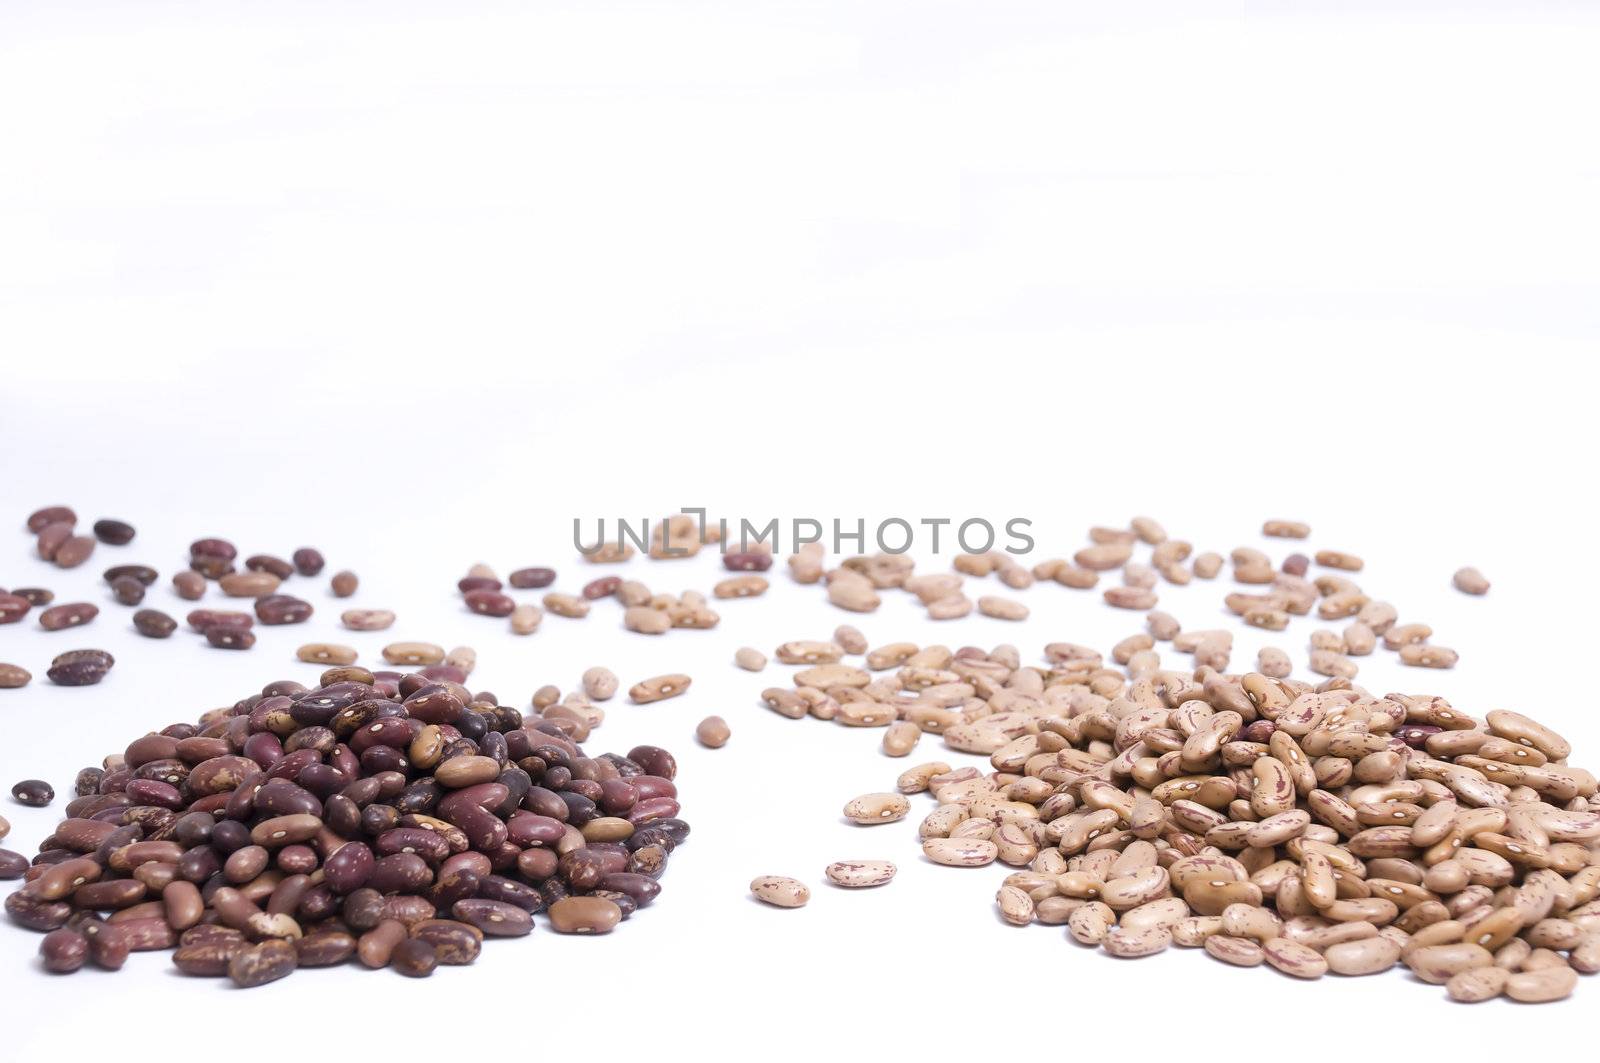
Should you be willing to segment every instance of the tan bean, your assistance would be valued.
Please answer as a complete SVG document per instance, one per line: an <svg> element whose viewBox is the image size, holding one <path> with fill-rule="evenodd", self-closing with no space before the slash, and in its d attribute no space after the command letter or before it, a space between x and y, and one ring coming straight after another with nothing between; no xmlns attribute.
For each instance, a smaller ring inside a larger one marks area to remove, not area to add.
<svg viewBox="0 0 1600 1063"><path fill-rule="evenodd" d="M1336 943L1325 949L1323 955L1333 973L1349 976L1361 976L1379 973L1393 967L1400 957L1400 946L1387 938L1375 936Z"/></svg>
<svg viewBox="0 0 1600 1063"><path fill-rule="evenodd" d="M349 629L362 631L381 630L389 628L395 621L396 615L393 611L378 609L353 609L344 611L341 615L341 622Z"/></svg>
<svg viewBox="0 0 1600 1063"><path fill-rule="evenodd" d="M978 609L983 615L998 619L1017 621L1026 620L1029 614L1028 607L1012 600L993 596L983 596L978 599L977 604Z"/></svg>
<svg viewBox="0 0 1600 1063"><path fill-rule="evenodd" d="M686 692L692 682L691 677L685 674L672 673L648 678L633 685L629 690L629 699L636 704L649 704L681 695Z"/></svg>
<svg viewBox="0 0 1600 1063"><path fill-rule="evenodd" d="M1410 666L1443 669L1453 668L1459 658L1457 652L1451 649L1424 643L1410 643L1401 647L1399 653L1400 659L1403 664Z"/></svg>
<svg viewBox="0 0 1600 1063"><path fill-rule="evenodd" d="M1505 982L1504 992L1506 996L1523 1003L1544 1003L1563 999L1571 994L1578 981L1578 973L1566 965L1552 966L1510 973Z"/></svg>
<svg viewBox="0 0 1600 1063"><path fill-rule="evenodd" d="M434 644L422 642L395 642L382 648L382 656L388 663L398 665L417 665L428 666L441 663L445 655L444 649Z"/></svg>
<svg viewBox="0 0 1600 1063"><path fill-rule="evenodd" d="M1459 1002L1474 1003L1486 1001L1501 995L1511 975L1511 971L1498 967L1491 966L1466 969L1450 977L1446 983L1446 989L1450 998Z"/></svg>
<svg viewBox="0 0 1600 1063"><path fill-rule="evenodd" d="M1458 590L1471 595L1481 595L1486 594L1490 587L1489 582L1478 569L1469 566L1457 570L1452 579L1453 584Z"/></svg>
<svg viewBox="0 0 1600 1063"><path fill-rule="evenodd" d="M1264 522L1262 529L1262 535L1271 537L1303 539L1309 537L1311 529L1308 524L1296 521L1274 519Z"/></svg>
<svg viewBox="0 0 1600 1063"><path fill-rule="evenodd" d="M763 671L767 664L767 657L759 651L750 647L743 647L735 652L735 662L738 667L747 671L756 672Z"/></svg>
<svg viewBox="0 0 1600 1063"><path fill-rule="evenodd" d="M886 730L882 742L882 749L885 754L892 757L904 757L913 751L921 738L922 729L910 721L901 720L890 724Z"/></svg>
<svg viewBox="0 0 1600 1063"><path fill-rule="evenodd" d="M910 802L902 794L885 792L861 795L846 803L842 814L852 822L862 825L874 825L899 821L910 812Z"/></svg>
<svg viewBox="0 0 1600 1063"><path fill-rule="evenodd" d="M697 725L695 733L698 741L708 748L716 749L724 746L732 733L727 723L719 716L708 716Z"/></svg>
<svg viewBox="0 0 1600 1063"><path fill-rule="evenodd" d="M351 647L328 643L308 643L299 647L296 652L297 659L310 663L345 665L353 664L358 658L357 651Z"/></svg>

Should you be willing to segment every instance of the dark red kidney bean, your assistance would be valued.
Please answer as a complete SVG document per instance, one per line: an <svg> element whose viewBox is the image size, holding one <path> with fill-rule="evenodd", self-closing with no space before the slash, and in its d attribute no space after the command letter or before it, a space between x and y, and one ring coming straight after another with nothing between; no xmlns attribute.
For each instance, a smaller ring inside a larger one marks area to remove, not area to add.
<svg viewBox="0 0 1600 1063"><path fill-rule="evenodd" d="M47 561L53 561L63 544L72 537L73 525L65 522L58 522L47 525L39 531L36 546L39 557Z"/></svg>
<svg viewBox="0 0 1600 1063"><path fill-rule="evenodd" d="M53 801L55 794L52 786L46 781L35 779L18 781L11 789L12 797L22 804L32 807L46 807Z"/></svg>
<svg viewBox="0 0 1600 1063"><path fill-rule="evenodd" d="M511 587L521 589L535 589L547 587L553 583L556 577L556 573L554 569L543 567L530 567L516 570L510 573L508 580Z"/></svg>
<svg viewBox="0 0 1600 1063"><path fill-rule="evenodd" d="M498 591L502 590L502 584L498 579L491 577L468 576L458 580L458 590L464 595L479 590L485 590Z"/></svg>
<svg viewBox="0 0 1600 1063"><path fill-rule="evenodd" d="M228 962L228 976L238 987L247 988L262 985L282 978L293 972L298 964L298 955L295 946L288 940L269 940L235 953Z"/></svg>
<svg viewBox="0 0 1600 1063"><path fill-rule="evenodd" d="M279 849L275 855L274 864L280 870L290 875L309 875L317 869L319 862L316 851L306 844L292 844Z"/></svg>
<svg viewBox="0 0 1600 1063"><path fill-rule="evenodd" d="M674 844L683 844L690 832L690 825L681 819L673 817L656 821L646 829L658 831L671 839Z"/></svg>
<svg viewBox="0 0 1600 1063"><path fill-rule="evenodd" d="M362 887L353 891L345 898L341 907L341 918L351 930L360 933L373 929L381 922L384 897L374 889Z"/></svg>
<svg viewBox="0 0 1600 1063"><path fill-rule="evenodd" d="M145 594L145 587L140 581L130 576L123 576L114 581L111 585L113 595L120 604L131 606L138 605L143 601Z"/></svg>
<svg viewBox="0 0 1600 1063"><path fill-rule="evenodd" d="M563 822L555 818L519 810L507 821L508 839L524 848L538 846L554 846L565 837L565 826Z"/></svg>
<svg viewBox="0 0 1600 1063"><path fill-rule="evenodd" d="M269 573L281 579L287 579L294 575L295 569L291 563L275 556L263 554L257 554L246 559L244 565L247 570Z"/></svg>
<svg viewBox="0 0 1600 1063"><path fill-rule="evenodd" d="M176 593L182 598L189 600L197 600L204 596L206 588L205 578L193 570L182 570L174 575L172 582Z"/></svg>
<svg viewBox="0 0 1600 1063"><path fill-rule="evenodd" d="M67 603L50 607L42 611L39 617L39 623L42 628L49 631L63 630L70 627L80 626L93 620L98 614L98 607L90 603Z"/></svg>
<svg viewBox="0 0 1600 1063"><path fill-rule="evenodd" d="M114 657L108 652L97 649L79 649L67 651L57 655L51 662L55 665L66 665L87 662L96 664L107 669L111 668L115 663Z"/></svg>
<svg viewBox="0 0 1600 1063"><path fill-rule="evenodd" d="M432 882L433 876L428 864L421 857L411 853L399 853L378 859L367 882L381 893L415 893L427 888Z"/></svg>
<svg viewBox="0 0 1600 1063"><path fill-rule="evenodd" d="M143 586L152 586L159 576L156 570L146 565L130 564L114 566L105 570L103 577L108 584L112 584L122 578L132 578L136 580Z"/></svg>
<svg viewBox="0 0 1600 1063"><path fill-rule="evenodd" d="M24 618L33 606L32 602L22 596L6 593L0 593L0 624L8 624L17 622Z"/></svg>
<svg viewBox="0 0 1600 1063"><path fill-rule="evenodd" d="M105 769L91 766L81 769L76 775L74 785L74 792L80 797L96 794L101 781L106 774Z"/></svg>
<svg viewBox="0 0 1600 1063"><path fill-rule="evenodd" d="M88 940L76 931L64 928L48 932L41 941L39 951L44 967L54 973L71 973L81 968L88 958Z"/></svg>
<svg viewBox="0 0 1600 1063"><path fill-rule="evenodd" d="M467 592L465 596L466 604L470 610L481 615L500 617L510 616L515 608L515 601L507 595L495 590L481 589Z"/></svg>
<svg viewBox="0 0 1600 1063"><path fill-rule="evenodd" d="M634 851L630 854L627 870L631 873L645 875L653 878L658 877L664 872L668 858L668 851L660 845L647 845Z"/></svg>
<svg viewBox="0 0 1600 1063"><path fill-rule="evenodd" d="M646 875L626 872L617 872L604 875L599 884L600 889L620 892L632 898L639 907L648 906L659 894L662 886L654 879Z"/></svg>
<svg viewBox="0 0 1600 1063"><path fill-rule="evenodd" d="M451 913L456 919L475 927L486 935L499 937L522 936L528 934L533 928L532 914L508 903L481 898L459 900L452 906Z"/></svg>
<svg viewBox="0 0 1600 1063"><path fill-rule="evenodd" d="M293 564L300 575L310 577L318 575L325 566L325 560L320 551L309 547L303 547L294 551L292 556Z"/></svg>
<svg viewBox="0 0 1600 1063"><path fill-rule="evenodd" d="M143 882L136 879L113 879L87 883L79 887L73 894L73 903L81 909L112 910L127 908L144 900L147 894L147 888Z"/></svg>
<svg viewBox="0 0 1600 1063"><path fill-rule="evenodd" d="M185 806L183 796L177 787L166 782L147 779L136 779L128 783L125 791L130 798L139 804L154 805L174 810L182 810Z"/></svg>
<svg viewBox="0 0 1600 1063"><path fill-rule="evenodd" d="M44 588L25 587L12 589L11 594L24 599L36 607L52 604L55 597L54 592Z"/></svg>
<svg viewBox="0 0 1600 1063"><path fill-rule="evenodd" d="M618 908L620 915L620 920L625 921L634 913L640 905L630 896L626 893L602 888L592 891L591 896L602 898L610 901Z"/></svg>
<svg viewBox="0 0 1600 1063"><path fill-rule="evenodd" d="M1304 576L1309 567L1310 560L1306 555L1295 553L1287 556L1282 563L1281 569L1285 574L1298 577Z"/></svg>
<svg viewBox="0 0 1600 1063"><path fill-rule="evenodd" d="M460 866L447 869L442 867L428 895L429 901L439 910L448 910L456 901L472 897L477 895L484 876L470 868Z"/></svg>
<svg viewBox="0 0 1600 1063"><path fill-rule="evenodd" d="M643 768L646 774L658 776L670 780L676 776L676 759L666 750L656 746L642 745L633 748L628 755L628 759Z"/></svg>
<svg viewBox="0 0 1600 1063"><path fill-rule="evenodd" d="M621 584L621 577L613 575L599 578L588 583L582 589L582 595L585 599L596 600L614 595Z"/></svg>
<svg viewBox="0 0 1600 1063"><path fill-rule="evenodd" d="M513 905L529 912L538 912L542 907L543 901L537 890L525 884L503 876L491 875L481 878L478 895L480 897Z"/></svg>
<svg viewBox="0 0 1600 1063"><path fill-rule="evenodd" d="M227 974L230 962L234 955L250 948L250 944L241 937L185 942L173 954L173 964L183 974L193 977L221 977Z"/></svg>
<svg viewBox="0 0 1600 1063"><path fill-rule="evenodd" d="M390 967L400 974L409 977L426 977L432 974L438 963L435 947L427 941L419 938L408 938L399 943L393 950L390 957Z"/></svg>
<svg viewBox="0 0 1600 1063"><path fill-rule="evenodd" d="M397 827L384 832L375 839L374 848L376 853L385 857L401 853L413 853L432 863L441 862L450 855L450 846L438 833L423 828Z"/></svg>
<svg viewBox="0 0 1600 1063"><path fill-rule="evenodd" d="M27 531L37 534L50 524L63 523L70 527L76 524L77 516L70 506L57 505L42 508L33 512L27 519Z"/></svg>
<svg viewBox="0 0 1600 1063"><path fill-rule="evenodd" d="M677 797L677 791L675 785L670 779L656 775L639 775L628 780L628 784L632 786L640 800L647 800L660 797Z"/></svg>
<svg viewBox="0 0 1600 1063"><path fill-rule="evenodd" d="M136 533L135 528L129 523L119 520L108 518L102 518L94 523L93 532L100 541L109 545L125 545L133 540Z"/></svg>
<svg viewBox="0 0 1600 1063"><path fill-rule="evenodd" d="M94 552L96 541L92 536L72 536L63 541L55 552L52 559L59 568L74 568L84 563Z"/></svg>
<svg viewBox="0 0 1600 1063"><path fill-rule="evenodd" d="M724 568L731 571L765 571L769 569L772 563L772 554L758 551L746 551L744 552L731 552L723 555Z"/></svg>
<svg viewBox="0 0 1600 1063"><path fill-rule="evenodd" d="M127 934L118 924L90 923L82 926L79 931L87 940L90 960L97 966L106 970L119 970L124 964L131 950L131 942Z"/></svg>
<svg viewBox="0 0 1600 1063"><path fill-rule="evenodd" d="M7 849L0 849L0 880L14 880L23 876L30 865L28 860L23 854Z"/></svg>
<svg viewBox="0 0 1600 1063"><path fill-rule="evenodd" d="M598 802L603 810L612 815L624 813L634 806L640 798L641 792L629 782L618 779L611 779L597 784L600 794Z"/></svg>
<svg viewBox="0 0 1600 1063"><path fill-rule="evenodd" d="M255 601L255 613L264 625L279 625L300 623L310 618L314 610L310 603L292 596L275 594L265 596Z"/></svg>
<svg viewBox="0 0 1600 1063"><path fill-rule="evenodd" d="M465 965L474 962L480 953L482 934L470 925L451 919L431 919L410 927L410 933L413 938L425 941L435 949L437 962L446 965Z"/></svg>
<svg viewBox="0 0 1600 1063"><path fill-rule="evenodd" d="M325 883L319 883L308 890L301 901L296 919L304 926L316 924L333 918L339 911L341 900Z"/></svg>
<svg viewBox="0 0 1600 1063"><path fill-rule="evenodd" d="M73 912L71 904L65 901L46 901L23 890L18 890L7 896L4 907L7 913L14 922L28 929L47 932L64 926Z"/></svg>
<svg viewBox="0 0 1600 1063"><path fill-rule="evenodd" d="M189 564L190 569L206 579L219 579L234 572L236 567L231 559L209 554L197 554L190 557Z"/></svg>
<svg viewBox="0 0 1600 1063"><path fill-rule="evenodd" d="M216 625L205 630L206 640L212 647L236 650L248 650L254 645L256 638L255 634L247 628L222 625Z"/></svg>
<svg viewBox="0 0 1600 1063"><path fill-rule="evenodd" d="M354 936L342 930L329 928L317 930L300 938L295 944L299 967L321 967L334 966L344 963L355 953L357 944Z"/></svg>
<svg viewBox="0 0 1600 1063"><path fill-rule="evenodd" d="M192 629L203 634L212 627L223 626L248 629L254 626L254 619L250 614L237 611L227 611L203 609L191 610L185 619Z"/></svg>
<svg viewBox="0 0 1600 1063"><path fill-rule="evenodd" d="M133 624L139 634L149 638L162 639L169 637L177 628L177 623L173 618L161 611L152 609L144 609L134 613Z"/></svg>
<svg viewBox="0 0 1600 1063"><path fill-rule="evenodd" d="M203 555L221 558L231 561L237 557L237 548L228 540L213 537L198 539L192 542L190 546L190 556Z"/></svg>

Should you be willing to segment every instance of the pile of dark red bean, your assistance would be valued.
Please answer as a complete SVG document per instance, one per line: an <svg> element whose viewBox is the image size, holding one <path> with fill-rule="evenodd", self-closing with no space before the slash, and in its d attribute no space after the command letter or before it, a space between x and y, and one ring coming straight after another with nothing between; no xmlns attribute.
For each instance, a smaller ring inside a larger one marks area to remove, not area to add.
<svg viewBox="0 0 1600 1063"><path fill-rule="evenodd" d="M17 854L0 849L0 875L27 879L4 903L15 923L46 933L39 951L48 970L68 973L89 962L114 970L134 951L175 948L174 963L186 975L227 976L240 986L264 985L302 966L328 966L350 960L424 977L438 964L472 963L485 937L526 935L542 910L558 933L604 933L656 898L668 856L690 831L678 814L674 757L656 746L637 746L626 755L586 756L557 721L532 719L454 681L348 666L328 670L316 689L281 680L232 706L142 737L79 776L67 814L30 865Z"/></svg>

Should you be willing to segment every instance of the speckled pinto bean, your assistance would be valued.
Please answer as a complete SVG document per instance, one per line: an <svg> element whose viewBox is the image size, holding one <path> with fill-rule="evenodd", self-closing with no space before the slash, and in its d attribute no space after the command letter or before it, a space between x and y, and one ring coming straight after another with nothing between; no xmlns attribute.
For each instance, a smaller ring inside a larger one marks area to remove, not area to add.
<svg viewBox="0 0 1600 1063"><path fill-rule="evenodd" d="M837 886L854 889L875 887L887 884L894 878L897 870L895 863L884 860L850 860L831 863L825 869L826 878Z"/></svg>
<svg viewBox="0 0 1600 1063"><path fill-rule="evenodd" d="M810 890L805 884L793 878L773 875L763 875L751 880L750 891L755 898L771 906L782 908L801 908L810 900Z"/></svg>
<svg viewBox="0 0 1600 1063"><path fill-rule="evenodd" d="M862 825L873 825L899 821L909 814L910 802L902 794L885 792L861 795L844 804L843 815L851 822Z"/></svg>

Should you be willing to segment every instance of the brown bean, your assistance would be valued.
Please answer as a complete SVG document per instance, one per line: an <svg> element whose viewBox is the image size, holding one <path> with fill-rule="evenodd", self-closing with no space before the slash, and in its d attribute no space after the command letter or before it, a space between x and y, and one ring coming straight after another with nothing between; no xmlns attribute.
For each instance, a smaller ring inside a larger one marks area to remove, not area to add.
<svg viewBox="0 0 1600 1063"><path fill-rule="evenodd" d="M359 578L353 571L343 570L334 575L330 581L330 591L336 598L347 598L355 594L360 584Z"/></svg>
<svg viewBox="0 0 1600 1063"><path fill-rule="evenodd" d="M177 621L163 612L153 609L143 609L134 614L133 623L136 630L145 637L161 639L169 637L177 628Z"/></svg>
<svg viewBox="0 0 1600 1063"><path fill-rule="evenodd" d="M259 986L282 978L293 972L298 965L298 954L292 942L282 940L268 940L236 952L228 960L228 976L233 983L242 988Z"/></svg>
<svg viewBox="0 0 1600 1063"><path fill-rule="evenodd" d="M53 560L59 568L73 568L82 564L93 554L97 540L91 536L70 536L54 551Z"/></svg>
<svg viewBox="0 0 1600 1063"><path fill-rule="evenodd" d="M63 523L70 528L76 524L77 516L73 508L63 505L44 507L35 511L27 518L26 525L28 531L37 534L50 524Z"/></svg>
<svg viewBox="0 0 1600 1063"><path fill-rule="evenodd" d="M174 574L172 582L176 593L181 597L188 600L197 600L204 596L206 585L205 579L199 574L191 570L186 569Z"/></svg>
<svg viewBox="0 0 1600 1063"><path fill-rule="evenodd" d="M392 626L397 616L393 611L380 609L352 609L341 613L341 622L347 628L360 631L383 630Z"/></svg>
<svg viewBox="0 0 1600 1063"><path fill-rule="evenodd" d="M560 933L579 934L609 933L621 920L622 912L619 906L611 900L593 896L569 896L556 901L548 911L552 929Z"/></svg>
<svg viewBox="0 0 1600 1063"><path fill-rule="evenodd" d="M53 606L42 611L39 617L40 626L47 631L55 631L83 625L93 620L99 613L98 607L90 603L79 602Z"/></svg>
<svg viewBox="0 0 1600 1063"><path fill-rule="evenodd" d="M666 674L643 680L629 688L629 699L637 704L647 704L678 696L686 692L693 681L690 676L682 674Z"/></svg>
<svg viewBox="0 0 1600 1063"><path fill-rule="evenodd" d="M702 720L696 727L695 734L698 741L708 748L716 749L721 748L726 744L731 734L730 728L720 716L709 716Z"/></svg>

